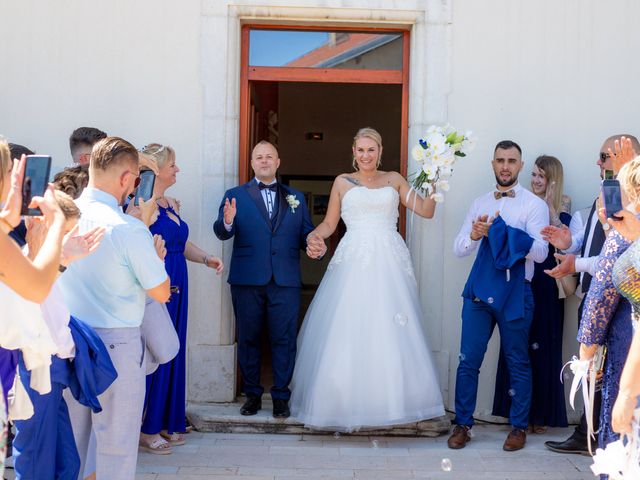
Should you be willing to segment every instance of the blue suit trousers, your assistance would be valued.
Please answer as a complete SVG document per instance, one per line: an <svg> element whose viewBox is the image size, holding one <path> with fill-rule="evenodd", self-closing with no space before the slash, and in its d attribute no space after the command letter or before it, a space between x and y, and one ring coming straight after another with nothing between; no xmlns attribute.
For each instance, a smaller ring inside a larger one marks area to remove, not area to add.
<svg viewBox="0 0 640 480"><path fill-rule="evenodd" d="M14 464L17 479L28 480L77 480L80 468L80 460L76 446L67 406L62 394L68 380L69 361L53 356L50 369L51 375L51 392L42 395L29 387L30 375L26 369L20 353L19 368L21 379L34 408L34 414L29 420L15 420L16 434L13 444Z"/></svg>
<svg viewBox="0 0 640 480"><path fill-rule="evenodd" d="M264 390L260 383L262 338L265 327L268 334L272 357L273 383L271 394L273 399L289 400L291 393L289 387L293 372L295 362L298 320L300 301L300 288L279 286L272 280L265 286L251 286L231 285L232 300L236 319L238 350L238 361L241 372L244 392L251 396L261 396Z"/></svg>
<svg viewBox="0 0 640 480"><path fill-rule="evenodd" d="M479 299L464 299L462 314L462 328L460 356L456 379L455 400L456 416L453 423L460 425L470 426L474 424L473 415L476 406L479 371L490 339L496 323L500 333L501 345L505 355L510 378L509 394L512 398L510 413L510 420L513 427L524 429L528 428L528 420L531 401L531 393L532 385L528 343L534 305L530 284L525 282L524 302L525 306L525 317L506 322L503 314Z"/></svg>

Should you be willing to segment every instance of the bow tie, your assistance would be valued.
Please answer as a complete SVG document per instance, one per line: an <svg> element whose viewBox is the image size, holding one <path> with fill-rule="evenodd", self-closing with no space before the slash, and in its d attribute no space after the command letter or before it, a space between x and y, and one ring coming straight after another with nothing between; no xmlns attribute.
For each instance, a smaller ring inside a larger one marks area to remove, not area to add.
<svg viewBox="0 0 640 480"><path fill-rule="evenodd" d="M272 191L275 192L277 191L277 182L275 182L269 185L264 184L263 182L259 182L258 185L259 189L262 190L267 189Z"/></svg>
<svg viewBox="0 0 640 480"><path fill-rule="evenodd" d="M497 201L501 198L505 197L514 198L516 195L514 190L509 190L504 192L500 191L494 191L494 196Z"/></svg>

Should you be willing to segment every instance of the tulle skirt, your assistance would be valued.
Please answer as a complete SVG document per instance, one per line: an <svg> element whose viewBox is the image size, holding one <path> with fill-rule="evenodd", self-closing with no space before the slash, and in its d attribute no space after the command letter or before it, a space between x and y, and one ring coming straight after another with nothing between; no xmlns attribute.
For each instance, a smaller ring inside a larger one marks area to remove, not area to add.
<svg viewBox="0 0 640 480"><path fill-rule="evenodd" d="M444 415L443 403L434 364L422 325L423 318L409 253L400 235L394 229L380 232L349 231L342 240L307 312L298 340L298 355L293 376L291 404L292 414L310 428L344 431L414 422Z"/></svg>

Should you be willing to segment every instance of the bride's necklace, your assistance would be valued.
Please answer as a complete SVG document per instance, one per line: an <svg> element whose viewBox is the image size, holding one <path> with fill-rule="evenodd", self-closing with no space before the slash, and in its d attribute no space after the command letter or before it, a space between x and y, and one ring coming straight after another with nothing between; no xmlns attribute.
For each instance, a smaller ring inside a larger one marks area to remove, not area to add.
<svg viewBox="0 0 640 480"><path fill-rule="evenodd" d="M361 174L360 179L361 183L367 182L370 184L374 181L377 176L377 173L376 173L372 176L365 176Z"/></svg>

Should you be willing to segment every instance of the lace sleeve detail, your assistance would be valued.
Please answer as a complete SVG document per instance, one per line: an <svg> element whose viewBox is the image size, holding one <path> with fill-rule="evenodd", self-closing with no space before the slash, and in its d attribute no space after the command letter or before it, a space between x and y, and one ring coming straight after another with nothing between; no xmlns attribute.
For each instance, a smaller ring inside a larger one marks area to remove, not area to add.
<svg viewBox="0 0 640 480"><path fill-rule="evenodd" d="M614 285L612 277L613 267L617 259L630 245L621 235L614 231L608 236L598 259L597 269L586 297L579 329L577 339L581 343L588 345L596 344L600 345L604 344L604 340L609 321L613 318L617 306L621 296Z"/></svg>

